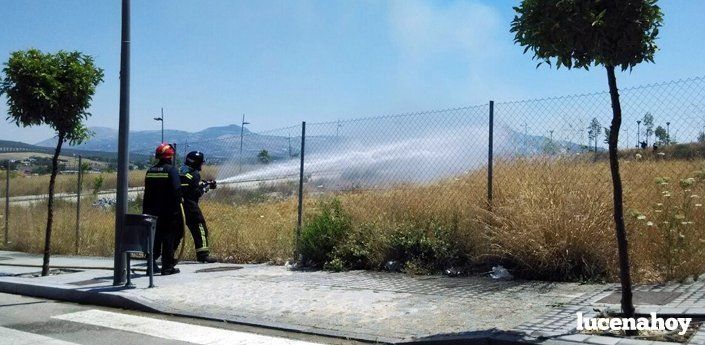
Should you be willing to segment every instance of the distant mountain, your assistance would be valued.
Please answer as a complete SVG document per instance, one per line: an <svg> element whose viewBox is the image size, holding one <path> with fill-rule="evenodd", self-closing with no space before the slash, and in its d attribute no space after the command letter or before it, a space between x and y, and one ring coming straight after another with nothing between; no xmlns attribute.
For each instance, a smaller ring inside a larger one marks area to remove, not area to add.
<svg viewBox="0 0 705 345"><path fill-rule="evenodd" d="M177 154L181 155L188 151L199 150L205 152L209 161L226 161L236 159L242 154L242 161L246 163L257 162L259 153L263 150L267 151L270 159L276 160L299 155L300 138L295 133L293 138L282 135L258 134L245 129L240 146L241 127L236 124L218 127L212 127L196 132L190 132L178 130L164 130L165 142L177 143ZM415 148L426 150L432 138L443 138L445 133L455 133L459 130L467 131L468 135L476 135L475 130L481 129L482 125L458 129L450 124L446 126L441 125L437 131L428 131L403 123L393 123L392 127L381 125L376 127L348 125L345 136L338 137L334 129L330 133L313 126L315 134L307 136L306 141L307 155L322 153L344 155L351 149L359 151L370 147L405 142L415 137L422 138L418 144L409 144L413 152ZM562 140L551 140L545 136L529 135L499 125L494 132L498 138L495 142L495 155L526 156L549 154L565 154L585 152L587 148L573 142ZM85 143L77 146L64 146L68 150L88 150L114 154L117 150L118 130L106 127L91 127L95 135ZM161 138L161 130L147 130L145 131L131 131L129 139L131 158L139 156L148 157L152 155ZM44 149L53 149L56 139L52 138L36 144ZM404 135L397 140L389 134L399 130L403 129ZM468 144L462 142L456 145Z"/></svg>
<svg viewBox="0 0 705 345"><path fill-rule="evenodd" d="M177 143L177 148L182 145L189 145L189 143L200 146L205 142L217 140L223 141L237 137L239 139L241 132L241 127L237 125L227 125L229 126L214 127L208 128L198 132L193 133L179 130L164 130L164 141L172 143ZM107 152L117 152L118 130L112 128L102 127L90 127L95 134L91 139L79 145L69 147L74 149L104 151ZM159 143L161 139L161 130L145 130L143 131L131 131L129 140L130 152L145 154L150 154ZM56 142L56 138L52 138L36 143L37 146L50 147L54 147ZM249 130L245 129L243 133L248 136L252 135Z"/></svg>

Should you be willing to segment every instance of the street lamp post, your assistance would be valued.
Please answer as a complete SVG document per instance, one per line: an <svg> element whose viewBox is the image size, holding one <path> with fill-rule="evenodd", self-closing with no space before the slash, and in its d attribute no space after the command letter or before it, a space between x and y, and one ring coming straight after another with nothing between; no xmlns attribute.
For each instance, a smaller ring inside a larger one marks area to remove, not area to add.
<svg viewBox="0 0 705 345"><path fill-rule="evenodd" d="M125 226L125 216L127 213L128 175L129 155L129 116L130 94L129 90L130 82L130 0L122 0L122 7L121 38L120 83L119 122L118 149L117 184L115 214L115 242L113 276L113 285L121 285L127 277L125 257L120 244Z"/></svg>
<svg viewBox="0 0 705 345"><path fill-rule="evenodd" d="M161 122L161 143L164 143L164 117L163 108L161 108L161 116L159 117L154 117L154 120L157 121Z"/></svg>
<svg viewBox="0 0 705 345"><path fill-rule="evenodd" d="M251 123L245 121L245 114L242 115L241 130L240 141L239 160L239 172L243 171L242 170L242 162L243 146L244 126Z"/></svg>
<svg viewBox="0 0 705 345"><path fill-rule="evenodd" d="M666 122L667 126L667 145L670 145L671 140L670 135L670 122Z"/></svg>

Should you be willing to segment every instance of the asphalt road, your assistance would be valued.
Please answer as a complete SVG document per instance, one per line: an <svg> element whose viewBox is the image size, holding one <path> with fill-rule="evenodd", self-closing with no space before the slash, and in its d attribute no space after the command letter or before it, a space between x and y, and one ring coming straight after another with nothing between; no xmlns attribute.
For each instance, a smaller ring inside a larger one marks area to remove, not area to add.
<svg viewBox="0 0 705 345"><path fill-rule="evenodd" d="M169 344L283 344L297 345L320 344L361 344L358 342L273 330L206 320L194 319L75 304L0 293L0 344L43 344L47 345L98 344L148 344L152 345Z"/></svg>

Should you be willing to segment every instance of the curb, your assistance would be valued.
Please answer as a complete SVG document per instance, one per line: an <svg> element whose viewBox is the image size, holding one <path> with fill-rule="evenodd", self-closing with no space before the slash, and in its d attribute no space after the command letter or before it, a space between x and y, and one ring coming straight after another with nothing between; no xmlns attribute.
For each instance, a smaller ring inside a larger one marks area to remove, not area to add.
<svg viewBox="0 0 705 345"><path fill-rule="evenodd" d="M160 313L160 311L149 306L117 295L83 291L55 286L50 286L27 284L18 283L14 282L0 281L0 292L63 301L83 304L96 305L108 307L128 309L152 313Z"/></svg>
<svg viewBox="0 0 705 345"><path fill-rule="evenodd" d="M214 315L200 314L169 308L162 308L133 296L129 298L106 292L84 291L53 285L39 285L0 280L0 292L19 295L90 305L133 310L150 313L163 314L207 320L218 321L278 330L306 334L323 336L342 339L374 343L399 344L433 344L428 342L419 343L412 339L382 337L358 333L345 332L298 325L288 324L243 317L236 318L230 317L226 319ZM120 290L117 287L114 291Z"/></svg>

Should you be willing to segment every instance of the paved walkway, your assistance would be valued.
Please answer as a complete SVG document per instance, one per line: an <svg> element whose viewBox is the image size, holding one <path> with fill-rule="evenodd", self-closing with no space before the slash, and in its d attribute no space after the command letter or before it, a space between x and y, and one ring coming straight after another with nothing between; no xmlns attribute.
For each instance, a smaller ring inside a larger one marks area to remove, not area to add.
<svg viewBox="0 0 705 345"><path fill-rule="evenodd" d="M147 279L142 271L132 280L138 288L128 289L112 286L112 258L52 257L52 265L77 267L71 272L45 277L33 277L40 269L31 265L41 265L40 256L0 251L0 291L123 307L200 317L369 341L394 342L456 338L486 338L490 335L500 340L539 340L609 344L635 344L614 338L575 334L576 312L581 311L587 316L596 315L594 308L617 310L619 306L618 286L614 284L580 284L513 280L505 281L482 276L455 278L439 276L411 276L403 274L356 271L340 273L291 271L281 266L181 263L182 274L155 278L156 288L147 289ZM670 314L699 314L705 317L705 282L637 287L635 296L638 312L647 313L653 311ZM705 333L699 333L690 343L705 344Z"/></svg>
<svg viewBox="0 0 705 345"><path fill-rule="evenodd" d="M285 267L265 265L181 264L182 273L174 276L155 276L157 288L147 289L147 281L142 272L134 281L137 289L116 289L111 286L111 271L88 269L46 277L31 277L25 274L38 272L39 268L6 265L39 265L42 259L37 256L0 251L0 286L11 286L31 295L33 287L51 287L65 294L100 295L104 297L120 298L121 303L133 302L164 312L296 329L302 331L364 339L394 342L436 336L442 334L484 334L493 330L511 330L584 294L595 290L600 286L565 283L515 281L499 281L486 277L451 278L438 276L416 277L400 274L357 271L342 273L289 271ZM52 265L109 268L113 261L105 258L57 257L52 258ZM195 272L209 268L233 269L239 269L200 273Z"/></svg>

